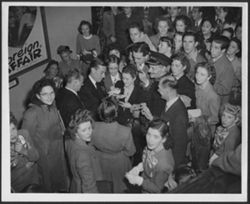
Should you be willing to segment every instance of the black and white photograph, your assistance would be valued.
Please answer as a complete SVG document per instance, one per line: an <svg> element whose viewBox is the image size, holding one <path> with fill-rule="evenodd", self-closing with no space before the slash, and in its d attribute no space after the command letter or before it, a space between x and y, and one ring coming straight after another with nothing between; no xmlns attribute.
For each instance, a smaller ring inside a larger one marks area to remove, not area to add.
<svg viewBox="0 0 250 204"><path fill-rule="evenodd" d="M124 202L248 202L248 66L248 3L244 2L66 2L11 2L2 2L2 102L1 193L3 202L48 202L52 201L63 202L113 201Z"/></svg>

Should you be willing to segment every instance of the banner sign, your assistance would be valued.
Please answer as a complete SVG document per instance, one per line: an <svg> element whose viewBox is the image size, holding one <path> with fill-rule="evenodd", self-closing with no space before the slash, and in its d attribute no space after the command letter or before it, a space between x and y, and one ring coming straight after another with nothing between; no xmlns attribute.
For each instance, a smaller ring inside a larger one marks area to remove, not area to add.
<svg viewBox="0 0 250 204"><path fill-rule="evenodd" d="M11 79L43 64L48 62L50 55L48 47L48 40L44 9L40 7L35 7L13 6L9 8L9 34L8 38L9 52L8 59L9 71L9 75L10 79Z"/></svg>

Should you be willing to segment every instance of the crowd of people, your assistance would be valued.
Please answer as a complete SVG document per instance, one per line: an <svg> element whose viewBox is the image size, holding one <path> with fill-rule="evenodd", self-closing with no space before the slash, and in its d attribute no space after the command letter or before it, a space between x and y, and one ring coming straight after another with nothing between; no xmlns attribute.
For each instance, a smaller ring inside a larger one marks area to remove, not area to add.
<svg viewBox="0 0 250 204"><path fill-rule="evenodd" d="M231 7L193 7L188 13L180 7L109 7L104 9L101 27L105 40L100 42L101 36L93 33L91 23L85 20L80 21L76 38L76 59L72 55L72 51L68 45L59 45L57 51L62 61L51 60L44 71L44 75L34 84L28 99L28 105L19 127L14 115L10 112L11 160L11 184L12 192L81 193L184 193L241 192L241 46L241 8Z"/></svg>

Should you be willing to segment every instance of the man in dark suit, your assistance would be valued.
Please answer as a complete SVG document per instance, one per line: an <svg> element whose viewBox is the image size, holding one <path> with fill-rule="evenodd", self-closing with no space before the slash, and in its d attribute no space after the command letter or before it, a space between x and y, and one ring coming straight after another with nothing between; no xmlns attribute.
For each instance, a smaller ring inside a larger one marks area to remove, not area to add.
<svg viewBox="0 0 250 204"><path fill-rule="evenodd" d="M173 154L175 161L175 168L178 168L179 165L185 163L185 157L187 146L188 139L187 135L188 121L188 117L187 110L184 104L177 94L177 84L178 84L177 80L171 77L171 78L167 76L167 77L162 78L160 82L159 83L158 90L162 98L166 100L167 101L165 111L162 113L161 118L162 118L168 122L169 122L170 131L170 135L173 142L172 151L173 149Z"/></svg>
<svg viewBox="0 0 250 204"><path fill-rule="evenodd" d="M66 86L60 89L57 94L56 99L56 103L58 110L59 110L63 120L65 127L67 128L72 114L73 114L79 109L85 109L85 105L84 104L81 100L77 93L80 89L83 83L83 75L76 69L69 71L66 77Z"/></svg>
<svg viewBox="0 0 250 204"><path fill-rule="evenodd" d="M188 117L187 110L184 104L177 94L177 81L174 77L170 76L164 76L160 81L158 85L158 91L160 94L162 99L166 101L165 109L162 113L160 117L168 122L169 122L170 132L170 139L165 144L165 149L172 148L175 162L175 168L178 168L178 166L185 163L185 155L187 146L187 142L188 138L187 139ZM146 116L151 121L154 117L150 111L147 107L143 107L142 111L141 113Z"/></svg>
<svg viewBox="0 0 250 204"><path fill-rule="evenodd" d="M86 106L87 109L92 112L94 120L99 120L98 117L97 110L103 98L107 96L105 89L102 79L105 77L106 67L104 66L102 61L98 59L94 59L90 64L90 72L84 84L81 88L79 92L79 96Z"/></svg>

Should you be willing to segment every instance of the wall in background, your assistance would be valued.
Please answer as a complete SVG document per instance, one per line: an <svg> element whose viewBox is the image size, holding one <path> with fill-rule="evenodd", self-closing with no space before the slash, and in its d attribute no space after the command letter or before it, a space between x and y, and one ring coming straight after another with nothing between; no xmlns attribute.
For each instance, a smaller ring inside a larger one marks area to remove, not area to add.
<svg viewBox="0 0 250 204"><path fill-rule="evenodd" d="M45 13L48 35L49 43L49 47L51 54L51 58L59 61L60 57L57 55L56 50L59 45L69 45L73 52L73 56L75 54L76 42L77 28L81 20L87 20L91 22L91 7L45 7ZM11 89L10 90L10 109L14 114L19 122L22 117L23 113L25 110L24 102L26 98L28 93L35 82L43 76L43 71L47 64L36 68L18 77L19 85Z"/></svg>

